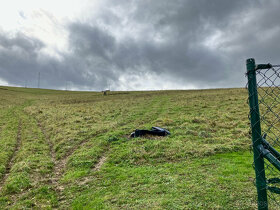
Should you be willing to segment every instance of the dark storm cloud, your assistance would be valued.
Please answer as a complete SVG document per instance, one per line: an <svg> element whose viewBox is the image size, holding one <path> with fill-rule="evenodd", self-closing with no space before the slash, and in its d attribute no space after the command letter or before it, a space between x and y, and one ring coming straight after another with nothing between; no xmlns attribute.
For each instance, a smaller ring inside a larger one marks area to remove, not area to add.
<svg viewBox="0 0 280 210"><path fill-rule="evenodd" d="M2 33L0 35L0 69L1 77L9 82L16 84L20 84L24 80L28 78L33 74L35 69L39 67L38 63L36 62L38 55L38 51L44 47L44 44L39 40L35 38L31 38L19 33L15 37L9 38L6 34Z"/></svg>
<svg viewBox="0 0 280 210"><path fill-rule="evenodd" d="M79 23L73 23L69 25L70 35L70 46L73 51L79 55L84 57L101 57L109 61L111 52L114 50L115 44L115 40L112 36L96 27L92 27L85 24Z"/></svg>
<svg viewBox="0 0 280 210"><path fill-rule="evenodd" d="M133 75L141 77L146 74L155 74L165 78L169 78L182 84L191 84L198 88L215 87L237 87L244 86L246 82L244 76L246 58L254 57L260 62L270 62L275 63L280 62L278 54L280 49L279 37L280 27L278 23L280 16L280 2L275 0L268 1L240 0L178 0L174 1L166 0L117 1L107 0L97 15L85 22L78 21L67 24L69 52L58 52L60 59L43 54L42 50L46 47L40 40L26 36L22 34L18 34L12 38L3 32L0 35L0 77L12 84L19 84L24 80L30 80L41 71L45 87L64 88L66 80L74 87L82 89L103 89L111 85L117 88L123 75Z"/></svg>
<svg viewBox="0 0 280 210"><path fill-rule="evenodd" d="M73 24L70 29L77 30L77 33L70 35L71 53L59 53L62 57L61 59L42 53L45 46L41 41L35 38L28 37L20 33L17 34L12 37L2 32L0 35L0 76L11 84L23 85L27 82L27 86L36 87L38 83L38 75L40 71L41 87L54 88L65 88L66 85L75 87L79 89L101 89L108 86L110 79L115 79L109 68L108 62L109 50L107 53L106 47L111 48L111 42L107 43L104 41L106 36L97 30L86 27L84 32L81 24ZM87 36L87 35L95 37L93 39Z"/></svg>

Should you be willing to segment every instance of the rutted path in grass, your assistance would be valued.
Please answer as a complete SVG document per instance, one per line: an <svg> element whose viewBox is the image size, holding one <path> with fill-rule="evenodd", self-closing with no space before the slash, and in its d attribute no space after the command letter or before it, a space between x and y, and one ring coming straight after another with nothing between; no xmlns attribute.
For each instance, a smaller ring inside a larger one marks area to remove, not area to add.
<svg viewBox="0 0 280 210"><path fill-rule="evenodd" d="M56 159L56 155L55 153L53 144L46 132L44 127L42 126L41 122L35 119L37 122L37 124L44 136L44 138L46 141L49 147L49 154L53 163L53 170L51 178L50 176L51 187L53 188L57 195L57 200L61 202L62 192L64 188L60 183L60 179L63 173L63 171L65 167L63 162Z"/></svg>
<svg viewBox="0 0 280 210"><path fill-rule="evenodd" d="M100 171L103 166L106 162L110 153L110 148L108 148L100 157L95 165L92 167L90 175L85 176L81 178L80 178L74 182L75 184L75 185L83 187L86 186L96 178L96 172Z"/></svg>
<svg viewBox="0 0 280 210"><path fill-rule="evenodd" d="M55 207L57 204L57 195L50 182L52 178L52 172L54 165L51 157L48 143L47 143L41 130L38 126L36 121L31 117L30 117L23 112L19 112L21 119L20 131L17 138L20 143L20 149L15 149L15 154L11 161L12 163L4 183L3 183L0 200L7 208L17 208L22 205L32 207L32 203L31 200L36 200L37 207Z"/></svg>
<svg viewBox="0 0 280 210"><path fill-rule="evenodd" d="M145 121L148 122L150 121L151 117L156 117L158 113L157 111L159 106L163 107L163 100L156 99L151 101L142 108L144 109L138 109L137 111L133 111L130 115L135 117L128 120L125 119L118 121L118 117L115 119L117 123L110 128L112 129L102 128L94 133L97 134L91 136L88 141L83 141L79 147L72 147L71 151L73 151L71 155L65 155L65 157L60 160L64 163L62 167L60 167L66 169L61 180L65 188L68 202L69 203L73 198L69 192L74 185L81 186L86 185L87 183L92 181L95 177L96 172L98 172L106 161L110 153L109 147L111 139L114 141L114 138L119 138L124 132L128 134L136 127L131 127L136 121L140 122L139 126L144 125ZM110 132L106 132L107 130L111 130ZM121 126L117 127L119 123ZM67 205L64 201L63 203ZM104 116L105 118L108 116Z"/></svg>
<svg viewBox="0 0 280 210"><path fill-rule="evenodd" d="M16 140L16 144L11 156L10 156L6 166L6 169L2 179L0 183L0 193L1 193L3 186L10 173L10 171L12 167L15 162L15 159L17 154L20 149L21 143L21 130L22 124L21 120L19 120L18 127L17 135Z"/></svg>
<svg viewBox="0 0 280 210"><path fill-rule="evenodd" d="M56 166L56 157L53 144L50 140L48 136L47 135L45 130L41 124L41 122L39 121L37 121L37 124L43 134L46 141L49 146L49 150L50 156L52 160L55 164Z"/></svg>

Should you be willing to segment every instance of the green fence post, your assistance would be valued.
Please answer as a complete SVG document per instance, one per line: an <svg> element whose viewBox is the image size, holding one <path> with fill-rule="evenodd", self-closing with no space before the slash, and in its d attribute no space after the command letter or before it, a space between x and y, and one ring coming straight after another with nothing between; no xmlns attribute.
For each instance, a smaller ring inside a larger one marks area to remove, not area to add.
<svg viewBox="0 0 280 210"><path fill-rule="evenodd" d="M258 147L262 142L261 130L259 110L258 99L257 85L256 78L256 69L255 60L252 58L246 60L248 80L248 85L249 99L251 119L252 139L253 143L254 161L256 177L256 184L258 196L258 209L263 210L268 209L267 195L266 186L265 172L264 167L264 160L262 155L258 148Z"/></svg>

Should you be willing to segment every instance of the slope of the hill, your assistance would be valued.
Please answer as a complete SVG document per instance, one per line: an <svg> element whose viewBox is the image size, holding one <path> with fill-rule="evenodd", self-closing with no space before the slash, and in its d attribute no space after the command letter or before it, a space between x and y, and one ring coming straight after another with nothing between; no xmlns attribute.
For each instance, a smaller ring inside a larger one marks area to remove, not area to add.
<svg viewBox="0 0 280 210"><path fill-rule="evenodd" d="M0 87L0 208L54 208L63 209L67 208L84 209L92 208L123 209L158 209L162 208L173 209L194 208L211 209L255 208L256 191L253 182L254 172L252 166L252 155L249 151L250 146L248 112L248 107L246 103L247 93L246 89L229 89L178 91L122 92L111 92L106 96L98 92L76 92L4 87ZM129 134L135 129L149 129L153 126L164 127L172 133L167 137L153 137L129 139Z"/></svg>

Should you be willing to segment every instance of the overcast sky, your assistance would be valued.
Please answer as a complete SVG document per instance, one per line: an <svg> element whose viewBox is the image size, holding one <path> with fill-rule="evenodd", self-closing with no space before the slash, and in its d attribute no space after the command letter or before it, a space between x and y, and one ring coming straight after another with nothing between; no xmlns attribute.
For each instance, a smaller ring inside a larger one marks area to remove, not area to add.
<svg viewBox="0 0 280 210"><path fill-rule="evenodd" d="M121 90L180 89L192 89L230 87L245 87L246 81L245 74L245 60L253 56L258 63L267 63L280 64L280 0L274 0L102 0L27 0L23 1L17 0L1 1L0 16L0 85L7 85L37 87L38 83L38 75L40 71L40 87L45 88L81 90L100 90L104 89Z"/></svg>

